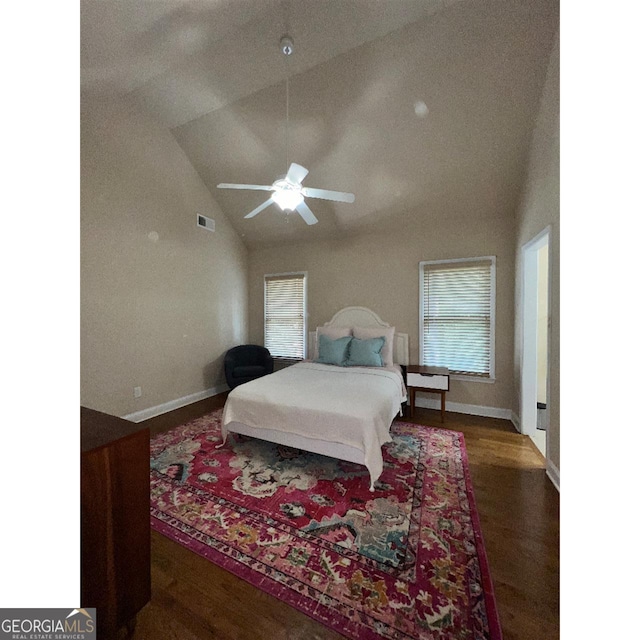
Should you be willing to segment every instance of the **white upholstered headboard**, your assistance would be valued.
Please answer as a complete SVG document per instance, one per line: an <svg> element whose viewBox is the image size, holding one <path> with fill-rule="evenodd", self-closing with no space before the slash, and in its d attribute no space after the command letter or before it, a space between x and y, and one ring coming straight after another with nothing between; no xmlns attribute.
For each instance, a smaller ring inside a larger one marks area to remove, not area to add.
<svg viewBox="0 0 640 640"><path fill-rule="evenodd" d="M338 311L329 322L325 323L325 327L331 326L348 327L362 327L371 328L393 326L383 321L377 314L368 308L351 306ZM404 333L400 333L396 331L394 335L394 363L405 365L409 365L409 353L408 334ZM314 354L316 350L316 331L309 332L309 355Z"/></svg>

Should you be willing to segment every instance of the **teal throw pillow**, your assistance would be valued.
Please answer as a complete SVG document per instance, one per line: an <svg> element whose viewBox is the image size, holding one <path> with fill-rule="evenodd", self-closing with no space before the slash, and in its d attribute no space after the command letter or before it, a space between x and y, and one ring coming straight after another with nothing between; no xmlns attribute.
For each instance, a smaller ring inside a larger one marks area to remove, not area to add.
<svg viewBox="0 0 640 640"><path fill-rule="evenodd" d="M345 366L345 362L348 356L349 347L352 337L350 336L340 338L333 340L326 336L321 334L319 337L318 348L318 357L314 362L341 366Z"/></svg>
<svg viewBox="0 0 640 640"><path fill-rule="evenodd" d="M381 353L385 343L385 337L377 337L379 338L363 339L352 338L349 348L349 355L345 366L366 366L381 367L384 365Z"/></svg>

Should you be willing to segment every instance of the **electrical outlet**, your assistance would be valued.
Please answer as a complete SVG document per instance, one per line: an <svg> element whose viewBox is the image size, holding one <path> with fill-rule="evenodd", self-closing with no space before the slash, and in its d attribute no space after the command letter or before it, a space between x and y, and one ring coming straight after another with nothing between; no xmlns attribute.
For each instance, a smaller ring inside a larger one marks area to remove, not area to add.
<svg viewBox="0 0 640 640"><path fill-rule="evenodd" d="M140 398L142 395L142 388L139 386L135 387L133 388L134 398Z"/></svg>

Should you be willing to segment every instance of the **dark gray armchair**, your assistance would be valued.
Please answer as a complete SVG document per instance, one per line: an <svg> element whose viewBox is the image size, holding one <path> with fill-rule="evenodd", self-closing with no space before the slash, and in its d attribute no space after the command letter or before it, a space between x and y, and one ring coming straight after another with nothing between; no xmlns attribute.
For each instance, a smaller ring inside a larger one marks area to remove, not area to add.
<svg viewBox="0 0 640 640"><path fill-rule="evenodd" d="M262 345L240 345L229 350L226 354L224 360L224 368L226 380L229 387L233 389L239 385L245 383L273 372L274 368L274 364L273 359L269 351Z"/></svg>

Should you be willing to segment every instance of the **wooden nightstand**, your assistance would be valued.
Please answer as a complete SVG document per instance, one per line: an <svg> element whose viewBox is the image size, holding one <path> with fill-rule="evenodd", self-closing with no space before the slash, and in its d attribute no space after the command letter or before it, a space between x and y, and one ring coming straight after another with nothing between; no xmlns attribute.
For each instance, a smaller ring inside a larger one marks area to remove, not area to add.
<svg viewBox="0 0 640 640"><path fill-rule="evenodd" d="M446 393L449 389L449 369L442 367L433 367L413 365L408 365L406 370L407 372L407 379L406 384L410 397L410 417L413 417L415 405L415 395L416 391L422 391L432 393L439 393L441 397L441 421L445 422L446 398Z"/></svg>

